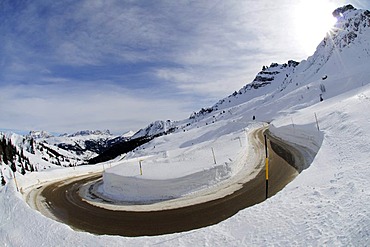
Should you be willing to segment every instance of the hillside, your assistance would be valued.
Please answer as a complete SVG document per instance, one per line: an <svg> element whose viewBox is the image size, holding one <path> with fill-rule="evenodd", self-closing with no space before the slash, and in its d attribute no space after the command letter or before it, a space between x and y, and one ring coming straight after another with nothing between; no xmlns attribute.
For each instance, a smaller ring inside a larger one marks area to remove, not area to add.
<svg viewBox="0 0 370 247"><path fill-rule="evenodd" d="M29 207L24 200L38 200L30 195L17 193L7 164L2 161L1 169L7 183L0 187L0 239L5 246L73 246L77 245L92 246L146 246L150 245L171 246L259 246L270 245L285 246L290 245L327 246L368 246L370 239L370 193L368 189L370 141L370 134L368 113L370 105L370 11L354 9L350 4L335 10L333 14L338 20L334 27L317 47L315 54L300 62L290 61L284 64L273 63L269 66L264 66L252 82L211 106L191 114L189 118L177 121L157 121L137 132L135 136L149 141L128 152L121 147L121 152L114 152L108 162L87 166L57 169L17 176L20 187L27 191L34 187L34 192L50 180L67 180L78 175L101 172L122 178L130 168L136 174L129 174L136 186L141 178L165 181L179 178L182 173L197 182L206 191L219 182L231 186L234 177L239 175L240 168L247 169L251 177L253 168L247 166L248 162L254 159L256 149L248 144L248 134L257 126L266 125L274 135L286 141L311 149L316 149L317 154L309 165L290 183L274 196L259 204L243 210L226 220L215 225L186 232L150 237L134 238L93 234L75 231L66 225L43 216ZM26 137L6 136L14 144L25 142L23 154L31 159L33 144ZM51 151L36 149L40 156ZM138 195L135 200L146 200ZM170 184L163 189L171 190ZM139 164L142 171L145 175L140 175ZM20 154L22 149L15 148ZM188 189L184 183L182 189Z"/></svg>
<svg viewBox="0 0 370 247"><path fill-rule="evenodd" d="M370 39L369 26L370 10L356 10L352 7L345 7L336 9L333 14L337 17L338 21L318 46L316 52L305 60L298 62L290 60L283 64L273 63L269 66L263 66L253 81L247 84L242 88L211 106L192 113L189 118L179 121L157 121L138 131L132 138L145 137L149 140L156 136L171 133L177 133L186 131L206 125L210 125L229 118L233 115L239 116L245 123L252 120L270 122L274 119L285 115L292 110L299 110L318 103L322 100L326 100L356 88L361 87L368 83L368 68L370 53ZM115 147L113 152L115 156L126 152L127 148ZM104 161L109 160L103 156L99 160Z"/></svg>

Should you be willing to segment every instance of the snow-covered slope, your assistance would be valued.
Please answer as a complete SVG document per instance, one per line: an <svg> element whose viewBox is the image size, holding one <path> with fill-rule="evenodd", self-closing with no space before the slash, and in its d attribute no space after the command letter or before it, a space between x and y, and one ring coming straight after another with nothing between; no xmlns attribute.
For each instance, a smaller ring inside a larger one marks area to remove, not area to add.
<svg viewBox="0 0 370 247"><path fill-rule="evenodd" d="M6 164L10 165L12 163L16 165L18 172L24 173L28 171L35 171L58 167L63 167L80 165L84 163L84 160L77 155L53 145L51 145L43 141L36 140L31 136L23 136L12 133L0 133L0 139L2 139L3 146L0 151L0 156L2 156L2 161L7 160ZM15 149L10 152L7 150ZM38 133L35 136L40 136Z"/></svg>
<svg viewBox="0 0 370 247"><path fill-rule="evenodd" d="M133 132L128 132L120 136L116 136L111 134L108 130L102 131L98 130L92 131L88 130L84 130L71 134L63 134L58 136L54 136L44 131L31 131L27 137L32 138L39 142L40 142L63 149L80 157L80 159L87 160L94 157L103 152L115 144L122 142L130 138L133 134Z"/></svg>
<svg viewBox="0 0 370 247"><path fill-rule="evenodd" d="M176 129L175 124L175 123L169 120L165 121L156 121L150 124L150 125L143 129L141 129L131 137L134 139L143 137L147 137L152 136L152 137L161 135L166 133L170 133L172 132Z"/></svg>
<svg viewBox="0 0 370 247"><path fill-rule="evenodd" d="M54 136L46 131L30 131L29 135L23 136L13 133L0 133L1 146L0 149L0 158L4 165L12 166L12 170L24 174L31 172L60 167L65 167L76 166L86 164L87 160L97 155L115 144L129 139L133 134L133 132L128 132L121 136L112 136L109 131L90 131L80 131L70 135L66 134L58 136Z"/></svg>
<svg viewBox="0 0 370 247"><path fill-rule="evenodd" d="M304 108L348 91L354 88L363 86L368 83L368 76L370 52L370 10L357 10L352 7L345 6L336 10L333 14L337 17L338 21L332 29L318 46L316 51L313 55L299 63L291 60L284 64L273 63L269 66L264 66L252 82L208 108L203 108L199 111L192 113L188 120L172 122L157 121L139 132L141 136L145 135L149 136L164 132L167 128L178 132L205 124L211 124L221 119L225 119L231 114L242 114L246 121L252 120L253 116L260 121L270 121L292 108L296 110Z"/></svg>
<svg viewBox="0 0 370 247"><path fill-rule="evenodd" d="M299 63L289 62L285 65L272 64L259 73L254 81L235 94L225 98L211 107L194 114L188 119L175 122L169 126L174 130L167 135L163 135L127 154L126 159L138 160L144 157L155 157L159 163L186 160L181 166L193 166L192 160L187 161L182 155L185 150L191 155L203 150L209 150L209 154L212 163L211 148L219 140L231 142L238 145L236 138L253 120L271 122L271 129L275 134L301 144L311 145L317 136L323 136L322 144L312 164L278 194L262 203L241 211L236 215L216 225L188 232L154 237L128 238L123 237L97 236L86 233L74 231L65 225L44 217L30 209L15 190L13 183L7 183L6 187L0 187L0 240L6 246L74 246L79 245L92 246L135 246L139 245L184 246L255 246L272 245L285 246L294 245L323 246L367 246L370 241L370 194L368 188L368 180L370 173L368 162L370 133L368 113L370 105L370 16L369 11L359 10L346 6L335 11L338 21L333 30L319 45L315 53L306 60ZM75 170L68 169L63 173L58 169L47 173L32 174L20 178L20 185L27 186L52 177L66 177ZM157 135L167 128L163 122L142 130L141 135ZM170 178L169 167L155 171L161 175ZM102 167L96 166L91 168L83 167L77 171L86 172ZM112 174L118 174L119 166L110 169ZM112 161L113 165L123 162L117 160ZM147 171L143 161L143 173ZM9 180L10 175L3 172ZM139 163L135 163L137 171ZM22 231L22 239L18 236Z"/></svg>
<svg viewBox="0 0 370 247"><path fill-rule="evenodd" d="M205 115L214 114L215 111L229 108L229 110L237 107L244 103L248 104L253 108L256 115L260 115L259 107L265 105L268 101L275 105L275 99L284 97L292 92L297 100L287 100L285 105L279 108L295 106L298 108L303 107L317 103L320 99L320 93L324 99L347 91L355 87L361 86L367 83L367 72L369 67L370 47L370 34L369 30L370 24L370 11L366 10L356 10L349 7L337 8L334 14L338 20L334 27L328 33L324 40L319 44L315 53L306 60L304 60L299 63L291 60L284 64L272 63L269 67L265 66L257 75L253 82L252 82L233 94L221 100L211 107L192 114L191 118L201 118ZM268 114L262 113L265 120L270 120L277 115L273 112ZM334 94L327 89L329 83L341 91L336 90ZM307 102L304 98L308 93L312 96L316 93L316 97L312 97L312 101Z"/></svg>

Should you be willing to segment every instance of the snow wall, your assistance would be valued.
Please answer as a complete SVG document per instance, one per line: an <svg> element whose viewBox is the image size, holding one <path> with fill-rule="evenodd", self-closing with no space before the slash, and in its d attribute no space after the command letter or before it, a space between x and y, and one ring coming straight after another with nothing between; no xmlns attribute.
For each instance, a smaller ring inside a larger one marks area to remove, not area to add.
<svg viewBox="0 0 370 247"><path fill-rule="evenodd" d="M269 124L269 130L273 135L273 136L291 144L292 144L293 149L289 150L294 152L293 148L302 155L304 159L295 161L295 168L300 172L303 170L308 168L313 161L321 146L324 138L324 133L317 128L317 125L313 124L299 125L286 125L277 127L273 124Z"/></svg>
<svg viewBox="0 0 370 247"><path fill-rule="evenodd" d="M124 176L106 171L103 175L103 180L104 182L102 187L104 195L116 200L123 201L129 201L133 202L137 201L153 201L166 200L176 198L178 198L187 194L207 188L229 177L231 173L231 169L229 165L223 164L182 177L162 180L156 179L143 179L138 176Z"/></svg>

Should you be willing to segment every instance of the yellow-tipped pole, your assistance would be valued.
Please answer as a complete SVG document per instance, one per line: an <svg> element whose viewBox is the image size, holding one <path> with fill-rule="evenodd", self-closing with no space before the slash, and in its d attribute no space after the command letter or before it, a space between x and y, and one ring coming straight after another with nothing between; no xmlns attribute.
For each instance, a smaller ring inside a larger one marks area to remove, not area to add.
<svg viewBox="0 0 370 247"><path fill-rule="evenodd" d="M266 200L268 197L268 178L269 180L268 171L268 152L267 141L267 137L268 136L264 135L265 143L265 152L266 156L265 157L265 163L266 179Z"/></svg>

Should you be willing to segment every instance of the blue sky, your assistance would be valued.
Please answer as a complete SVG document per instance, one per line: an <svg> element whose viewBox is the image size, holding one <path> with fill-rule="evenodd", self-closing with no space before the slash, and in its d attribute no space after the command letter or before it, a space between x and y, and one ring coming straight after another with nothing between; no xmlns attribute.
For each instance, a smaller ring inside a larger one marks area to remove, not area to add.
<svg viewBox="0 0 370 247"><path fill-rule="evenodd" d="M263 65L268 65L274 62L283 63L290 59L301 61L313 53L315 48L324 36L315 40L308 47L302 40L307 41L308 32L296 32L299 15L298 8L304 4L311 4L317 8L323 3L334 7L328 13L348 2L340 0L325 0L227 1L180 1L164 0L152 1L110 0L106 1L92 0L2 0L0 7L0 129L29 130L46 130L52 132L72 132L84 129L108 129L117 134L130 130L137 130L156 120L178 120L188 117L192 112L211 105L253 80ZM355 7L370 9L370 2L366 0L356 0L351 2ZM312 18L318 18L316 13L312 13Z"/></svg>

